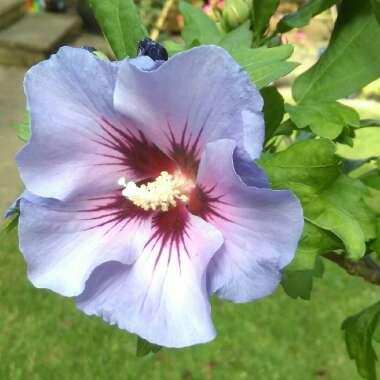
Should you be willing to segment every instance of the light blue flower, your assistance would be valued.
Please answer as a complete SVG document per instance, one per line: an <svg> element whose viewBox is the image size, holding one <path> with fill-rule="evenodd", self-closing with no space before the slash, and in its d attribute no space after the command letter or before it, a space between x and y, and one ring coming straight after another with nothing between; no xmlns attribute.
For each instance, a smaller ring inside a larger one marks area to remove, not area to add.
<svg viewBox="0 0 380 380"><path fill-rule="evenodd" d="M203 46L178 54L164 63L156 63L146 56L115 63L104 61L82 49L64 47L54 56L30 69L26 76L25 87L31 120L32 139L16 158L27 191L20 201L20 248L27 262L29 279L37 288L48 288L66 297L76 297L77 307L89 315L96 315L153 343L169 347L183 347L212 340L215 336L209 299L212 294L234 302L248 302L270 295L279 284L282 268L292 260L303 226L302 208L296 197L288 191L274 191L269 188L265 174L252 162L261 154L264 132L262 111L263 100L242 69L223 49L215 46Z"/></svg>

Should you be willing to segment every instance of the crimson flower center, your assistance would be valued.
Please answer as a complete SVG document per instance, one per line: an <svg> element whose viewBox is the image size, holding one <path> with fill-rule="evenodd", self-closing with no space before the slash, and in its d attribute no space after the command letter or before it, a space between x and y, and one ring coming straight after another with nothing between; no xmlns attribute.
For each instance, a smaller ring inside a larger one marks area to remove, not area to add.
<svg viewBox="0 0 380 380"><path fill-rule="evenodd" d="M166 212L172 207L176 207L178 201L186 203L190 200L190 193L195 187L194 182L178 170L172 174L163 171L152 181L139 185L132 181L127 181L125 177L121 177L117 183L124 188L122 191L122 195L129 200L136 206L140 207L146 211L155 210Z"/></svg>

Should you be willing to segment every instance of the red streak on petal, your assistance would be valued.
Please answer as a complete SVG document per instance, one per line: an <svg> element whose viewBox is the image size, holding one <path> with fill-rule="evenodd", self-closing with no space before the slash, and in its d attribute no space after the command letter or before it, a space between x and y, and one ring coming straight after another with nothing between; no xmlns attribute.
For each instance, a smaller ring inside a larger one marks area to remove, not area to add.
<svg viewBox="0 0 380 380"><path fill-rule="evenodd" d="M89 230L97 228L108 227L104 233L107 234L117 227L120 227L119 231L124 230L131 221L141 221L153 214L151 211L147 211L135 205L121 194L122 193L118 191L114 193L100 197L91 198L88 201L95 203L93 207L80 210L78 210L86 216L80 220L91 221L95 223L86 229ZM99 204L100 200L103 203Z"/></svg>
<svg viewBox="0 0 380 380"><path fill-rule="evenodd" d="M191 132L188 132L188 121L186 121L185 125L182 131L181 136L179 140L176 139L172 128L169 122L167 124L169 132L168 138L171 145L170 157L177 163L182 173L187 177L195 179L198 170L200 157L200 152L199 143L201 136L203 132L203 128L201 128L194 140Z"/></svg>
<svg viewBox="0 0 380 380"><path fill-rule="evenodd" d="M180 203L175 207L166 212L160 212L153 216L152 225L153 233L145 245L145 248L149 248L153 249L158 246L158 252L155 263L155 268L157 265L163 252L164 248L168 246L169 250L168 255L168 265L169 265L172 255L174 249L177 253L178 265L181 266L181 259L180 254L183 249L190 258L190 254L185 243L185 236L188 237L187 229L189 221L189 217L188 212L183 204Z"/></svg>
<svg viewBox="0 0 380 380"><path fill-rule="evenodd" d="M199 186L197 186L191 193L189 198L188 207L189 212L200 217L208 222L214 218L220 218L227 221L231 221L220 212L220 208L223 204L227 204L223 200L223 195L219 195L217 196L212 194L215 192L216 186L206 190Z"/></svg>
<svg viewBox="0 0 380 380"><path fill-rule="evenodd" d="M127 169L131 170L138 178L155 178L163 171L174 172L178 166L174 160L164 153L154 144L147 140L144 134L140 130L133 134L126 126L125 128L117 127L106 120L102 119L99 124L104 134L97 134L98 139L93 141L113 151L111 154L105 153L100 155L109 159L109 162L100 164L101 165L108 165L123 166Z"/></svg>

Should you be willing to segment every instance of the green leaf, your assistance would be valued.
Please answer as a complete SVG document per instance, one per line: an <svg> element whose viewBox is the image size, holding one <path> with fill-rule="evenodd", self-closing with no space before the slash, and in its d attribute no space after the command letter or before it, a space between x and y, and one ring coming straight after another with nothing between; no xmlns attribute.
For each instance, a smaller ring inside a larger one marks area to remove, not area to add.
<svg viewBox="0 0 380 380"><path fill-rule="evenodd" d="M367 187L359 180L351 178L341 174L334 183L325 190L321 195L323 200L331 204L335 208L343 211L347 214L350 214L356 221L360 225L360 229L355 233L359 234L362 230L366 242L376 236L376 224L375 213L365 204L365 197L369 195Z"/></svg>
<svg viewBox="0 0 380 380"><path fill-rule="evenodd" d="M280 21L277 27L277 32L284 33L294 28L300 28L308 24L313 17L329 8L335 4L338 0L309 0L306 4L302 6L295 12L291 14L284 16Z"/></svg>
<svg viewBox="0 0 380 380"><path fill-rule="evenodd" d="M274 188L281 189L289 189L296 190L301 195L315 194L320 192L335 181L342 171L341 159L335 155L335 147L333 143L325 139L319 139L317 140L307 140L293 145L286 150L275 154L264 154L258 162L268 175L271 183Z"/></svg>
<svg viewBox="0 0 380 380"><path fill-rule="evenodd" d="M380 28L370 7L369 1L345 0L340 9L339 16L329 46L316 64L295 80L293 88L293 97L298 102L307 102L313 100L326 101L339 99L348 96L357 91L380 76L380 39Z"/></svg>
<svg viewBox="0 0 380 380"><path fill-rule="evenodd" d="M297 271L313 270L315 266L315 262L318 255L334 250L343 248L341 242L331 233L322 229L307 221L305 221L304 230L302 236L298 245L296 255L294 259L286 268L288 270Z"/></svg>
<svg viewBox="0 0 380 380"><path fill-rule="evenodd" d="M318 255L314 261L310 269L299 269L293 270L288 267L283 271L283 274L281 284L286 294L290 297L294 299L300 298L304 300L310 300L314 281L315 277L321 278L323 274L324 268L323 263Z"/></svg>
<svg viewBox="0 0 380 380"><path fill-rule="evenodd" d="M329 231L342 240L349 258L358 259L365 253L365 241L375 236L375 217L373 211L365 204L364 199L368 193L366 187L359 181L343 175L340 159L334 154L334 145L328 140L321 139L317 140L307 140L293 145L284 151L274 154L264 154L258 163L266 172L273 187L280 189L292 189L300 199L304 210L304 216L306 220L323 229Z"/></svg>
<svg viewBox="0 0 380 380"><path fill-rule="evenodd" d="M213 20L209 17L200 9L192 6L184 1L180 1L179 6L180 11L184 18L185 22L185 26L182 31L182 37L188 47L193 46L194 41L197 40L201 44L217 44L221 39L222 35L218 28Z"/></svg>
<svg viewBox="0 0 380 380"><path fill-rule="evenodd" d="M360 119L358 113L353 109L347 106L337 102L319 102L321 103L304 104L298 105L296 106L286 105L286 110L298 128L310 127L313 132L319 136L334 139L338 137L342 132L344 127L360 127Z"/></svg>
<svg viewBox="0 0 380 380"><path fill-rule="evenodd" d="M136 356L141 357L145 356L151 353L156 353L161 350L162 347L158 345L153 344L140 337L137 337L136 354Z"/></svg>
<svg viewBox="0 0 380 380"><path fill-rule="evenodd" d="M8 217L2 225L1 224L0 231L0 238L9 233L16 228L17 228L19 219L20 213L19 209L14 209L14 214Z"/></svg>
<svg viewBox="0 0 380 380"><path fill-rule="evenodd" d="M230 49L229 52L238 63L248 72L250 80L260 89L288 74L298 66L298 63L291 62L287 62L287 59L293 54L293 47L290 45L284 45L279 47L269 48L263 47L254 49L240 48Z"/></svg>
<svg viewBox="0 0 380 380"><path fill-rule="evenodd" d="M375 252L376 252L378 258L380 258L380 216L379 218L378 216L376 225L377 233L377 238L371 243L370 248Z"/></svg>
<svg viewBox="0 0 380 380"><path fill-rule="evenodd" d="M371 4L374 12L376 16L379 23L380 23L380 0L371 0Z"/></svg>
<svg viewBox="0 0 380 380"><path fill-rule="evenodd" d="M347 159L356 160L367 159L371 157L380 157L380 127L366 127L355 130L355 136L353 139L353 145L352 147L342 144L337 144L337 154Z"/></svg>
<svg viewBox="0 0 380 380"><path fill-rule="evenodd" d="M283 118L284 114L284 100L282 96L279 92L275 87L266 87L261 90L261 94L264 100L264 108L263 108L265 124L265 141L268 141L274 134L274 133L279 126Z"/></svg>
<svg viewBox="0 0 380 380"><path fill-rule="evenodd" d="M24 120L20 123L12 125L11 127L17 129L18 131L18 136L22 141L27 142L29 141L31 136L31 132L29 124L29 113L26 112L24 118Z"/></svg>
<svg viewBox="0 0 380 380"><path fill-rule="evenodd" d="M237 28L226 34L217 44L228 50L233 49L237 46L244 48L248 48L251 46L252 34L250 27L250 23L248 20Z"/></svg>
<svg viewBox="0 0 380 380"><path fill-rule="evenodd" d="M376 303L370 307L365 309L359 313L348 318L343 322L342 327L344 333L347 350L351 359L355 360L358 372L364 378L370 380L376 380L376 368L375 364L377 357L373 347L372 341L376 327L378 323L380 314L380 303Z"/></svg>
<svg viewBox="0 0 380 380"><path fill-rule="evenodd" d="M97 20L116 57L120 60L128 56L132 57L136 56L138 41L143 39L148 34L144 26L141 21L138 10L133 1L134 0L90 0L90 4Z"/></svg>
<svg viewBox="0 0 380 380"><path fill-rule="evenodd" d="M178 53L183 51L186 50L186 45L183 43L177 43L171 40L167 40L162 43L168 52L169 56L171 56Z"/></svg>
<svg viewBox="0 0 380 380"><path fill-rule="evenodd" d="M254 36L255 40L259 40L261 36L267 28L271 17L279 6L280 0L254 0L253 4L253 8L252 19L254 31Z"/></svg>
<svg viewBox="0 0 380 380"><path fill-rule="evenodd" d="M361 181L367 186L375 189L380 190L380 173L377 169L376 171L370 173L361 178Z"/></svg>
<svg viewBox="0 0 380 380"><path fill-rule="evenodd" d="M310 300L313 283L313 271L307 270L302 270L290 271L284 270L281 284L284 290L288 296L294 299L300 298L306 300Z"/></svg>

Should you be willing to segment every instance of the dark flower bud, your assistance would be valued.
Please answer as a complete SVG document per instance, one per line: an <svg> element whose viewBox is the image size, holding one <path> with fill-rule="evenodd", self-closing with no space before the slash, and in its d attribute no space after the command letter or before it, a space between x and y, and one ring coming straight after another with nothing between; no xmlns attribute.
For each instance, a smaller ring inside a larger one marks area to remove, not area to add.
<svg viewBox="0 0 380 380"><path fill-rule="evenodd" d="M149 38L150 37L145 37L144 40L139 41L138 44L137 55L140 56L148 56L153 60L155 61L160 60L164 60L164 61L168 60L168 55L167 51L163 46Z"/></svg>

